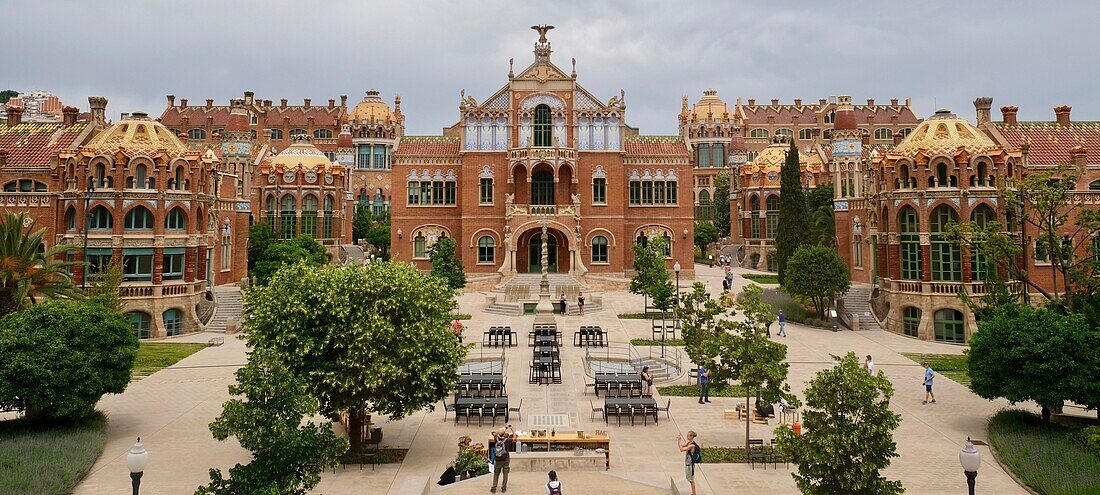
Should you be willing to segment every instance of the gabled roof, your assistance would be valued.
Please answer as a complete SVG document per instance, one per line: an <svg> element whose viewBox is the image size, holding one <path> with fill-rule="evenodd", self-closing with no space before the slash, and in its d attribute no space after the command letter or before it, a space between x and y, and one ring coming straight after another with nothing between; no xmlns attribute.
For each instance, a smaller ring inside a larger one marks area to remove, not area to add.
<svg viewBox="0 0 1100 495"><path fill-rule="evenodd" d="M686 144L681 136L636 136L632 137L627 137L624 141L624 151L629 155L681 155L688 156L689 154Z"/></svg>
<svg viewBox="0 0 1100 495"><path fill-rule="evenodd" d="M89 126L86 121L67 126L62 123L26 122L10 127L0 121L0 146L7 154L7 163L9 167L37 167L50 166L59 151L72 147L84 135Z"/></svg>
<svg viewBox="0 0 1100 495"><path fill-rule="evenodd" d="M1043 121L1045 122L1019 122L1013 125L1006 125L1002 122L991 122L994 131L994 137L1011 151L1019 152L1022 144L1026 142L1030 144L1028 161L1032 164L1043 165L1057 165L1070 163L1069 149L1079 146L1086 148L1086 162L1092 164L1100 164L1100 122L1072 122L1067 126L1058 125L1057 122Z"/></svg>
<svg viewBox="0 0 1100 495"><path fill-rule="evenodd" d="M460 142L457 137L439 136L405 136L401 138L394 155L417 156L429 155L444 156L457 155L460 150Z"/></svg>
<svg viewBox="0 0 1100 495"><path fill-rule="evenodd" d="M799 125L814 125L815 117L835 108L835 104L828 103L824 106L816 103L800 105L738 105L738 110L742 116L744 126L763 125L768 124L768 116L775 115L775 125L793 125L793 115L799 115ZM897 106L887 105L853 105L858 125L866 125L868 116L874 115L874 121L876 125L886 125L891 123L891 116L897 115L899 124L918 124L921 120L908 106L902 105Z"/></svg>

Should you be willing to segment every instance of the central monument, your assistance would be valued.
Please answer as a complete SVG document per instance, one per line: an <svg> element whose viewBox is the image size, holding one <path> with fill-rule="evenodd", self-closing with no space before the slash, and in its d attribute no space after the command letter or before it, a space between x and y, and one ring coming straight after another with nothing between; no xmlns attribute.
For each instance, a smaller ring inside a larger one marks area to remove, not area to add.
<svg viewBox="0 0 1100 495"><path fill-rule="evenodd" d="M536 312L535 323L555 323L554 307L551 301L548 274L548 246L547 242L548 230L548 222L544 219L541 223L541 276L539 284L539 300L536 306Z"/></svg>

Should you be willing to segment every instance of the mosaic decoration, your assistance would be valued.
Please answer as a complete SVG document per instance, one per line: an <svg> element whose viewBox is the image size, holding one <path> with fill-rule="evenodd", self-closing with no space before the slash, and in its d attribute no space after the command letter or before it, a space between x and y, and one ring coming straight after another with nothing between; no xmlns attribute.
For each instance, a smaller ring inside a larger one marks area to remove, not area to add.
<svg viewBox="0 0 1100 495"><path fill-rule="evenodd" d="M834 203L834 211L849 211L849 202L846 200L835 200Z"/></svg>
<svg viewBox="0 0 1100 495"><path fill-rule="evenodd" d="M509 109L511 97L510 91L502 91L488 101L483 106L483 108L493 110L505 110Z"/></svg>
<svg viewBox="0 0 1100 495"><path fill-rule="evenodd" d="M603 108L602 104L583 91L575 91L575 109L580 110L599 110Z"/></svg>
<svg viewBox="0 0 1100 495"><path fill-rule="evenodd" d="M834 156L860 156L862 153L862 142L859 140L835 140L832 144L833 149L832 154Z"/></svg>
<svg viewBox="0 0 1100 495"><path fill-rule="evenodd" d="M484 165L481 170L479 174L479 178L483 178L494 179L494 173L492 169L489 165Z"/></svg>
<svg viewBox="0 0 1100 495"><path fill-rule="evenodd" d="M522 109L527 110L532 109L539 105L544 104L555 110L565 110L565 103L559 98L553 95L545 94L536 94L524 99L521 105Z"/></svg>

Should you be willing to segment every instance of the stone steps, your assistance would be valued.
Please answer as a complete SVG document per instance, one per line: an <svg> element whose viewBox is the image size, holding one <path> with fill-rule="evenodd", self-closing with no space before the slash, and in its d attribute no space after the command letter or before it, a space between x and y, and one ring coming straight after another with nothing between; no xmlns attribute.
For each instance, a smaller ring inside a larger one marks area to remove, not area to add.
<svg viewBox="0 0 1100 495"><path fill-rule="evenodd" d="M243 308L240 289L235 286L219 286L214 289L215 300L217 304L217 308L213 317L207 325L206 330L210 332L218 332L222 333L226 332L227 324L231 321L239 323L241 319Z"/></svg>
<svg viewBox="0 0 1100 495"><path fill-rule="evenodd" d="M870 302L871 286L863 284L853 285L843 297L845 307L858 321L860 330L883 330L876 318L871 314Z"/></svg>

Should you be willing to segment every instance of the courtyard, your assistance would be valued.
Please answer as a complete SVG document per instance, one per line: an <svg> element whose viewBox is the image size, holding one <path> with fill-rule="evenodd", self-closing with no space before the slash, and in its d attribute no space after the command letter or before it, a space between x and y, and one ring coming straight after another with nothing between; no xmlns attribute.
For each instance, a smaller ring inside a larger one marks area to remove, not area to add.
<svg viewBox="0 0 1100 495"><path fill-rule="evenodd" d="M670 493L670 478L683 486L683 454L676 449L676 437L694 429L702 446L736 447L744 443L744 422L725 418L725 411L744 399L716 397L703 406L693 397L671 397L670 420L661 412L659 424L605 425L602 417L592 412L590 403L603 403L585 389L584 348L571 346L571 334L583 324L603 327L613 345L651 336L648 320L618 319L616 314L641 310L642 298L625 292L602 293L602 311L556 318L565 340L561 348L562 384L540 385L527 383L530 349L523 342L504 350L509 406L523 405L520 415L509 420L518 430L529 430L526 421L536 415L561 415L567 423L560 431L605 429L611 438L610 469L606 472L559 472L568 493ZM105 397L98 406L110 419L107 446L74 494L119 494L129 489L130 481L124 460L135 438L139 436L152 455L141 486L144 494L186 494L207 481L209 467L227 468L248 461L248 454L232 440L217 442L206 427L219 414L235 371L246 363L246 345L235 336L226 336L225 345L207 348L170 367L132 384L123 394ZM832 365L830 354L870 355L896 388L891 408L903 418L895 434L899 455L883 475L901 481L909 494L961 493L967 488L957 455L968 437L985 440L987 419L1009 403L982 399L963 386L940 376L936 383L937 404L923 404L922 368L901 353L961 354L964 347L918 340L881 331L837 332L788 323L789 338L776 337L789 346L790 384L798 396L815 372ZM467 435L483 443L495 428L487 421L480 426L455 421L439 404L435 411L424 411L393 423L375 418L384 431L383 448L409 449L402 464L350 465L324 474L314 493L335 494L367 493L390 494L420 493L429 482L433 493L487 493L491 478L480 477L443 487L433 484L456 455L458 438ZM696 472L699 493L797 493L790 469L779 463L778 468L733 464L702 464ZM534 316L507 316L485 313L485 294L467 289L459 298L459 312L473 315L465 324L468 341L478 341L489 326L510 326L522 335L532 326ZM983 462L978 481L979 492L1008 494L1027 493L995 461L986 446L978 446ZM512 472L509 493L541 493L546 474ZM716 295L721 284L722 269L696 265L697 275ZM774 418L768 425L753 424L751 437L769 440L777 423ZM499 355L501 349L476 346L470 351L470 357ZM173 340L205 342L212 334L195 334ZM687 374L668 384L691 384ZM750 282L737 275L736 290ZM653 393L662 407L670 400Z"/></svg>

